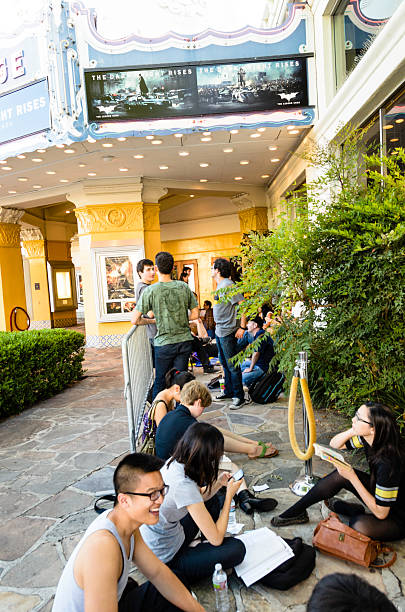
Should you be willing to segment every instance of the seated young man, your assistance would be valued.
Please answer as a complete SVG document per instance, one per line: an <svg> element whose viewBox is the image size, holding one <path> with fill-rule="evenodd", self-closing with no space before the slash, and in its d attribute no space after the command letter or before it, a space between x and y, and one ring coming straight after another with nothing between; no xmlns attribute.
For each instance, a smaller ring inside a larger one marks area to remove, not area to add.
<svg viewBox="0 0 405 612"><path fill-rule="evenodd" d="M268 371L270 362L274 356L274 350L273 341L270 334L263 331L263 320L259 315L247 322L247 330L244 334L242 339L237 342L240 349L244 348L260 337L263 337L258 348L253 354L251 358L244 361L241 366L243 384L249 387Z"/></svg>
<svg viewBox="0 0 405 612"><path fill-rule="evenodd" d="M116 498L114 508L103 513L92 522L71 555L59 581L52 610L56 612L133 612L149 610L158 611L203 611L202 607L172 571L154 555L144 542L138 528L143 524L153 525L159 521L159 510L167 490L160 472L163 462L156 457L134 452L121 460L114 473L114 485ZM128 577L132 560L138 568L150 581L140 586Z"/></svg>
<svg viewBox="0 0 405 612"><path fill-rule="evenodd" d="M210 406L212 402L211 395L205 385L194 380L184 384L179 397L181 402L176 409L169 412L164 417L157 428L155 441L156 447L156 455L164 460L169 459L172 455L177 443L190 426L196 423L206 407ZM246 453L251 459L263 457L275 457L279 452L272 445L243 438L219 427L215 427L223 434L225 452ZM271 511L277 504L276 500L269 498L259 500L251 493L247 489L246 483L243 481L237 496L241 509L250 514L254 511ZM230 464L226 469L238 470L236 464Z"/></svg>

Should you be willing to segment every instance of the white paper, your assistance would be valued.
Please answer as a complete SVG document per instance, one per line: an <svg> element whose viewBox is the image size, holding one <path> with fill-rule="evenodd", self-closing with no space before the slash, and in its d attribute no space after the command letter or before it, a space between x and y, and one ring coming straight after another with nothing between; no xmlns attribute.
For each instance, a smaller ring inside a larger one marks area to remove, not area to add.
<svg viewBox="0 0 405 612"><path fill-rule="evenodd" d="M264 483L266 484L259 485L255 485L252 487L254 492L261 492L270 488L268 484Z"/></svg>
<svg viewBox="0 0 405 612"><path fill-rule="evenodd" d="M228 525L227 530L227 532L233 535L235 535L239 534L242 529L245 525L246 524L240 523L235 523L232 525Z"/></svg>
<svg viewBox="0 0 405 612"><path fill-rule="evenodd" d="M255 582L290 558L294 556L293 551L282 538L278 536L270 529L265 527L257 530L247 532L237 537L245 544L246 550L246 554L242 563L235 567L236 573L244 582L247 587Z"/></svg>

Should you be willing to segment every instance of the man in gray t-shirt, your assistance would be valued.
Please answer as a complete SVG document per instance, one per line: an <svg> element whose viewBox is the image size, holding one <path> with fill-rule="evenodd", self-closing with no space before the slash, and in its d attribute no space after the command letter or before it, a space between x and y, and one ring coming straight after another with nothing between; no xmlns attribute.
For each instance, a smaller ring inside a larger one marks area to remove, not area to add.
<svg viewBox="0 0 405 612"><path fill-rule="evenodd" d="M223 302L219 302L219 296L217 293L214 298L213 315L216 326L215 331L216 342L218 347L218 355L222 366L224 370L225 384L224 391L215 397L218 399L223 399L232 398L232 402L231 409L237 409L244 405L245 401L240 367L233 364L230 359L239 352L237 340L242 337L247 328L246 325L246 317L242 314L240 318L240 326L237 325L237 306L243 299L243 295L238 294L230 298ZM229 261L223 258L219 258L214 261L212 272L212 276L217 283L217 290L221 290L234 284L230 278L231 272L231 265Z"/></svg>

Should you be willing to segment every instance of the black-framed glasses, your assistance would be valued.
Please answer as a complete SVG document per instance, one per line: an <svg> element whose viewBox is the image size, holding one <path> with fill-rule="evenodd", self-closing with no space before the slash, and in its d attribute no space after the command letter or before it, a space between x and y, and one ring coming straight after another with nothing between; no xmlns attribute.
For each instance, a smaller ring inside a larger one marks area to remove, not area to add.
<svg viewBox="0 0 405 612"><path fill-rule="evenodd" d="M371 426L372 426L372 423L363 419L359 416L358 411L356 411L355 416L358 421L365 423Z"/></svg>
<svg viewBox="0 0 405 612"><path fill-rule="evenodd" d="M158 500L160 496L165 497L169 489L169 485L163 485L165 486L161 489L157 490L150 493L143 493L131 492L127 491L122 493L129 495L140 496L142 496L149 497L151 501L156 501Z"/></svg>

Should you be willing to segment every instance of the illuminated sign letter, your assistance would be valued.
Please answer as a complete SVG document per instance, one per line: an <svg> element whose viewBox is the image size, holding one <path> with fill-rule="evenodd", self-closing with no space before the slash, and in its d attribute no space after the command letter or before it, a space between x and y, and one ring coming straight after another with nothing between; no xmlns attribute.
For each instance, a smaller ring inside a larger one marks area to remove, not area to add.
<svg viewBox="0 0 405 612"><path fill-rule="evenodd" d="M13 59L14 59L14 71L13 78L15 79L24 75L25 73L25 68L23 64L24 51L23 50L19 50L15 55Z"/></svg>
<svg viewBox="0 0 405 612"><path fill-rule="evenodd" d="M0 60L0 84L7 82L8 74L7 62L6 57L1 57Z"/></svg>

